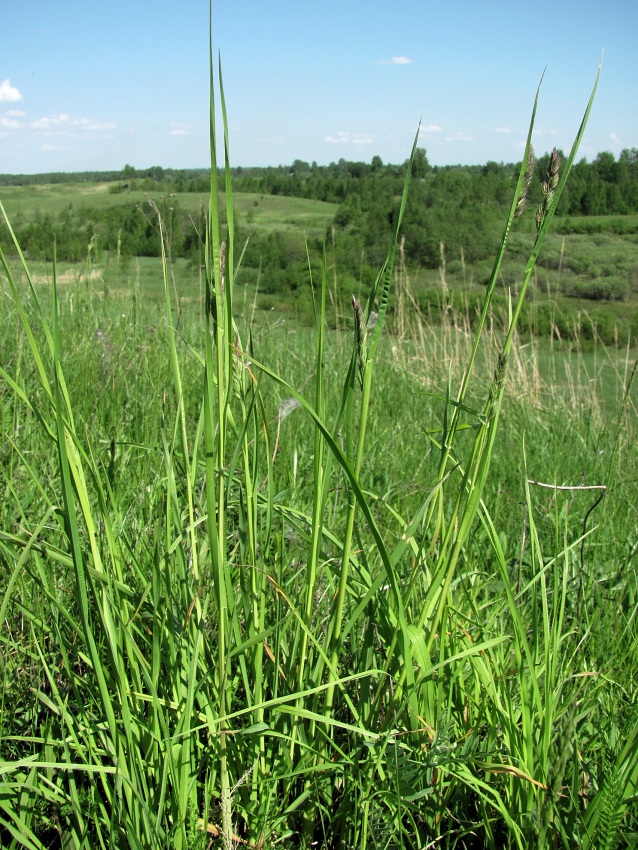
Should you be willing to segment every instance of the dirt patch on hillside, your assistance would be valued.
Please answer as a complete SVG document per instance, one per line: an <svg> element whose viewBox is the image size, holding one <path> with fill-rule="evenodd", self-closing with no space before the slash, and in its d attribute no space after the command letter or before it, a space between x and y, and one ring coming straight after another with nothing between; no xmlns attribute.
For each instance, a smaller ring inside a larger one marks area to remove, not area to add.
<svg viewBox="0 0 638 850"><path fill-rule="evenodd" d="M75 270L70 270L63 272L56 273L56 284L63 284L82 283L87 281L87 277L86 273ZM51 283L52 278L52 274L35 274L31 276L34 284L42 285ZM91 269L88 275L88 281L97 281L103 284L103 270L99 269Z"/></svg>

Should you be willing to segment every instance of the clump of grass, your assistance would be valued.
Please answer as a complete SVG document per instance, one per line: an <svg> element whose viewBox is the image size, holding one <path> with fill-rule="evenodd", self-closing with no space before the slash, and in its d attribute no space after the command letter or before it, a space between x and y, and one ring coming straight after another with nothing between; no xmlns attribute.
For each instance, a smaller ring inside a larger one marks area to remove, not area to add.
<svg viewBox="0 0 638 850"><path fill-rule="evenodd" d="M385 323L410 181L409 168L389 252L364 305L355 297L349 355L334 367L326 318L328 269L312 280L314 327L306 374L296 381L259 351L258 326L239 327L234 312L235 278L242 254L235 242L227 121L221 73L217 74L225 156L221 174L216 161L218 118L211 57L211 187L204 246L206 267L204 315L175 319L169 252L163 253L165 322L156 333L167 363L161 387L146 387L152 414L126 438L123 419L110 420L101 443L89 438L75 402L64 305L53 276L49 306L43 304L23 259L26 294L2 254L20 355L2 365L2 411L11 423L3 510L8 521L0 539L3 575L3 695L20 705L14 720L2 729L0 828L5 846L43 847L54 831L60 847L192 848L219 840L228 849L243 840L254 846L529 846L529 842L612 846L638 786L637 748L620 747L611 774L584 788L580 750L570 739L593 740L594 706L603 686L587 667L586 642L601 627L593 603L586 602L587 625L582 632L572 598L580 564L579 536L558 490L541 526L527 471L522 482L524 529L514 564L486 497L489 468L500 447L498 429L522 302L586 124L593 93L570 155L560 169L553 156L543 190L542 212L516 301L499 344L491 382L478 375L495 287L514 221L522 214L533 168L534 105L523 162L458 392L449 384L428 405L439 412L439 427L422 429L422 442L402 464L406 478L429 451L426 473L409 499L393 499L396 483L381 490L368 460L380 442L394 446L393 433L379 426ZM620 581L624 637L635 636L635 601ZM622 730L634 744L638 726L628 707ZM102 389L88 375L82 393L90 398ZM298 473L296 444L303 446L303 477ZM163 247L167 242L161 215L156 211Z"/></svg>

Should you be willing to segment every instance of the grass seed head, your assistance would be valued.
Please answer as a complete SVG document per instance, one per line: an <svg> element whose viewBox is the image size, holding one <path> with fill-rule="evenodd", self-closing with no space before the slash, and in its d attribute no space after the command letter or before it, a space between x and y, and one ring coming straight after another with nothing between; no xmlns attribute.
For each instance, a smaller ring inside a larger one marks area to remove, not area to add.
<svg viewBox="0 0 638 850"><path fill-rule="evenodd" d="M555 195L555 191L559 181L560 173L560 157L556 148L554 148L551 153L546 175L541 187L543 199L537 213L536 220L537 230L541 230L540 229L552 203Z"/></svg>
<svg viewBox="0 0 638 850"><path fill-rule="evenodd" d="M524 174L521 192L517 200L515 215L515 218L519 218L525 208L530 184L533 176L535 164L535 153L532 145L530 145L527 158L526 169Z"/></svg>
<svg viewBox="0 0 638 850"><path fill-rule="evenodd" d="M549 189L553 194L559 182L559 171L561 162L560 157L556 148L554 148L551 153L549 167L548 166L547 179Z"/></svg>
<svg viewBox="0 0 638 850"><path fill-rule="evenodd" d="M498 357L497 365L495 369L494 376L490 389L488 403L488 420L490 420L495 416L500 400L503 388L507 377L509 356L506 352L501 352Z"/></svg>

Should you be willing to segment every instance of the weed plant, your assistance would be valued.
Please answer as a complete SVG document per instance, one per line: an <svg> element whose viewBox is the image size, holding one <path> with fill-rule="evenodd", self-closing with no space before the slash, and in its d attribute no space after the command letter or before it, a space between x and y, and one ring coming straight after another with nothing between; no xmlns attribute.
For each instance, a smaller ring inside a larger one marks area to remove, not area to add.
<svg viewBox="0 0 638 850"><path fill-rule="evenodd" d="M636 529L631 365L619 373L623 389L612 415L600 413L593 393L549 391L538 375L538 358L518 344L517 325L523 299L586 124L593 93L568 161L550 160L522 282L503 334L490 326L491 304L511 229L524 208L533 166L534 106L525 155L480 314L471 333L458 313L443 332L423 324L402 276L403 307L391 339L384 331L410 177L409 170L389 254L365 303L353 296L348 329L326 330L329 268L312 277L314 329L236 320L235 281L243 248L235 240L226 112L219 73L225 176L218 187L216 104L211 93L211 187L204 248L206 261L204 313L175 302L169 255L163 257L165 303L162 318L132 301L60 293L54 264L48 304L23 261L21 275L1 256L8 297L3 297L0 403L3 430L1 523L2 721L0 733L0 832L3 847L125 848L274 847L618 847L635 840L638 775ZM164 247L165 221L156 211Z"/></svg>

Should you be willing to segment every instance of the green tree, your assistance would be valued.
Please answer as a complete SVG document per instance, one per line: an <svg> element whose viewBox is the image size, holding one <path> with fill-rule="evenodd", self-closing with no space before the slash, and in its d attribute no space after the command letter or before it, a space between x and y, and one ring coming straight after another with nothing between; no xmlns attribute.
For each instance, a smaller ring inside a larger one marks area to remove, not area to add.
<svg viewBox="0 0 638 850"><path fill-rule="evenodd" d="M422 179L427 175L430 170L430 165L424 148L417 148L413 161L412 172L412 176L416 179Z"/></svg>

